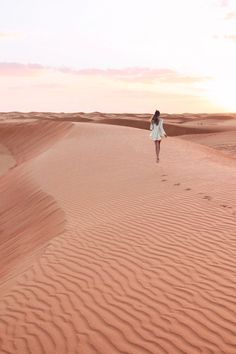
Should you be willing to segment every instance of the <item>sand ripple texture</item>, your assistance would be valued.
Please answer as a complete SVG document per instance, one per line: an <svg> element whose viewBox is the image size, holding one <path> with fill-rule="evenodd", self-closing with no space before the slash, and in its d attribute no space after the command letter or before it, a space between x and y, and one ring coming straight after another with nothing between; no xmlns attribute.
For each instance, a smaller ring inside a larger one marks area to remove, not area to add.
<svg viewBox="0 0 236 354"><path fill-rule="evenodd" d="M65 126L57 126L62 135L50 145L42 132L43 145L29 157L18 151L18 159L25 161L2 178L0 187L9 182L5 199L13 199L19 185L20 200L31 197L35 204L30 204L40 220L34 218L30 211L26 214L27 205L17 207L7 206L10 214L6 217L7 229L21 217L36 227L45 226L35 238L40 242L51 235L42 251L33 259L34 251L19 258L17 267L23 271L17 274L13 273L14 282L9 280L0 299L0 354L66 354L70 353L87 354L236 354L236 348L236 260L236 183L236 171L235 162L208 148L175 138L169 138L162 143L161 164L155 164L153 143L148 139L148 132L131 128L81 123L76 123L65 136ZM28 237L34 237L32 231L28 235L15 229L9 237L21 247L20 242L33 242L31 248L39 246ZM56 220L51 220L50 209L39 206L51 202L58 213ZM63 233L54 238L53 231L59 233L58 220L65 220ZM3 241L3 256L14 251L6 245ZM31 264L26 270L24 264L26 257L31 257ZM47 223L51 225L50 230L45 229ZM37 144L41 139L37 133Z"/></svg>

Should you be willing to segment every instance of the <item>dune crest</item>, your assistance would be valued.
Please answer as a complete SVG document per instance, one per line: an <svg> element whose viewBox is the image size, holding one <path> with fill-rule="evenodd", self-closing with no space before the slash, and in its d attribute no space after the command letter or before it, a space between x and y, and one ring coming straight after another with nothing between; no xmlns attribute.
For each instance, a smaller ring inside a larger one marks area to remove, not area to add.
<svg viewBox="0 0 236 354"><path fill-rule="evenodd" d="M1 291L9 286L9 281L14 283L16 275L21 273L35 261L35 257L42 253L42 248L54 237L63 231L64 227L64 214L63 210L59 208L53 197L47 195L33 179L27 166L22 165L22 163L34 158L51 146L66 133L71 126L66 123L53 124L51 123L43 123L38 122L35 126L30 123L13 125L6 123L0 125L0 140L8 147L0 150L6 153L11 151L12 155L8 165L5 164L4 174L0 178L0 192L1 196L0 207L0 213L1 217L0 226L0 257L1 261L0 274L0 287Z"/></svg>

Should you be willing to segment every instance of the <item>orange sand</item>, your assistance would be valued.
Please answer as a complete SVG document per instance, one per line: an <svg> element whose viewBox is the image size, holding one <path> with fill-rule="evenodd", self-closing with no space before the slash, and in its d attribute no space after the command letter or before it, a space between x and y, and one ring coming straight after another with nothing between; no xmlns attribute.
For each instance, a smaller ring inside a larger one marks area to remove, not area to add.
<svg viewBox="0 0 236 354"><path fill-rule="evenodd" d="M0 176L5 174L8 170L9 169L15 165L15 161L13 157L9 151L5 146L0 144Z"/></svg>
<svg viewBox="0 0 236 354"><path fill-rule="evenodd" d="M162 142L161 163L155 164L153 143L149 139L147 130L105 124L60 122L54 121L8 122L5 118L0 125L0 141L16 161L15 167L8 170L8 161L0 180L0 233L0 353L116 354L120 353L133 354L198 354L235 354L236 342L235 260L236 214L236 160L210 147L190 142L185 138L170 137ZM192 125L188 122L179 124Z"/></svg>

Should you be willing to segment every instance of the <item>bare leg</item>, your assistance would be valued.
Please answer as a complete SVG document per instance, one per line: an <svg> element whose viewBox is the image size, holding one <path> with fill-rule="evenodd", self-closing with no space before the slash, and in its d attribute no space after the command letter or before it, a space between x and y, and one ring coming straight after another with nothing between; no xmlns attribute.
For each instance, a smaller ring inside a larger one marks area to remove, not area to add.
<svg viewBox="0 0 236 354"><path fill-rule="evenodd" d="M160 148L160 142L162 141L159 140L154 141L155 143L156 158L157 160L155 161L159 162L159 158Z"/></svg>

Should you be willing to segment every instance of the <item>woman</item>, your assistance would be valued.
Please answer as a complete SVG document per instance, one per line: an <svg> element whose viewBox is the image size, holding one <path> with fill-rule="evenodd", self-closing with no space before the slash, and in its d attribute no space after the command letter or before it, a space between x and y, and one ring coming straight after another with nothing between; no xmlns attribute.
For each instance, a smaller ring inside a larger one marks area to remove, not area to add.
<svg viewBox="0 0 236 354"><path fill-rule="evenodd" d="M167 137L167 135L163 127L163 120L164 119L160 118L160 113L157 109L151 119L150 129L151 131L150 136L153 141L154 141L155 145L156 156L156 160L157 164L159 162L160 146L161 140L163 137Z"/></svg>

